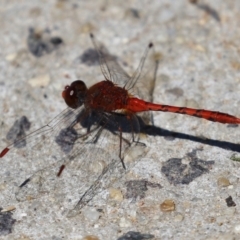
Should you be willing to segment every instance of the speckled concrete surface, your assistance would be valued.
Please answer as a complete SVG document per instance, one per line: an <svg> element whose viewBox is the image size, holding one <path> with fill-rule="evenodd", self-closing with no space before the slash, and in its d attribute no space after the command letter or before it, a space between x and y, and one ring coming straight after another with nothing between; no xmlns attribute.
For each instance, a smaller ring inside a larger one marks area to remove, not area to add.
<svg viewBox="0 0 240 240"><path fill-rule="evenodd" d="M239 0L231 1L198 1L197 5L184 0L174 1L130 1L126 3L122 1L73 1L55 0L43 1L31 0L15 1L0 1L0 95L1 149L9 143L6 139L7 133L17 119L26 116L31 124L31 130L41 127L67 107L61 97L61 92L65 85L76 79L84 79L88 86L103 79L98 65L82 63L80 58L85 51L93 47L88 34L92 31L98 40L106 46L111 54L117 57L130 75L134 72L149 41L154 42L156 52L162 55L157 75L153 96L154 102L189 107L210 109L240 116L239 105L240 80L239 41L240 36L239 19L240 4ZM81 183L75 181L75 173L69 167L57 184L52 185L53 175L48 175L49 189L33 199L17 202L15 195L19 185L36 171L55 163L42 156L59 154L59 149L46 146L33 151L28 148L9 153L1 159L0 177L0 207L6 210L14 209L12 213L0 218L0 239L117 239L130 231L140 232L134 236L121 239L143 239L144 234L155 235L154 239L240 239L239 191L240 163L236 161L240 156L239 127L210 122L201 119L168 113L153 113L155 127L148 128L148 134L143 136L148 150L127 173L104 189L75 217L67 218L66 211L72 208L78 200ZM38 49L34 44L41 35L46 41Z"/></svg>

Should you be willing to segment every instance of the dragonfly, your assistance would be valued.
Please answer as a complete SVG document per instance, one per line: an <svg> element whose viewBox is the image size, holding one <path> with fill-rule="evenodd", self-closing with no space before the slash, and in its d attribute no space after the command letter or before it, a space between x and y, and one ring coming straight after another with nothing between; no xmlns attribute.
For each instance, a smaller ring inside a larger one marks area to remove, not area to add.
<svg viewBox="0 0 240 240"><path fill-rule="evenodd" d="M63 188L64 182L56 179L74 176L76 186L74 186L72 191L76 191L76 203L73 209L69 210L68 214L69 218L79 213L84 206L86 206L101 189L106 188L113 182L120 178L126 171L136 164L136 159L140 159L147 151L146 146L141 140L140 135L140 121L137 114L145 112L155 111L170 112L179 114L183 114L225 124L240 124L240 118L221 112L202 109L197 109L160 104L153 103L141 98L144 94L144 84L140 86L142 70L149 51L154 45L150 43L145 51L137 69L131 77L124 71L113 57L109 55L106 49L97 42L93 34L90 34L90 37L99 57L100 66L104 79L88 88L84 81L78 79L65 87L62 93L62 97L67 105L67 108L46 125L22 138L16 140L5 148L0 152L0 158L4 157L9 151L16 149L16 145L21 145L21 142L26 141L31 152L43 149L40 154L40 158L46 158L51 164L38 171L28 178L20 185L16 195L17 200L22 201L33 198L57 188L56 185L61 185L60 189L67 194L71 191L67 186ZM61 151L54 151L54 155L46 149L56 149L55 145L59 146ZM63 174L64 168L69 169L68 173ZM56 174L56 165L59 165L59 169Z"/></svg>

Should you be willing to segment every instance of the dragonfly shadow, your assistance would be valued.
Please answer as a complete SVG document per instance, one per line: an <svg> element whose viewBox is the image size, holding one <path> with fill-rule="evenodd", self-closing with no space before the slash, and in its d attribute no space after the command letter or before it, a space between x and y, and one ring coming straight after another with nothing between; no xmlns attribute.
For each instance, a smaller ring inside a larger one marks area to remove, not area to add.
<svg viewBox="0 0 240 240"><path fill-rule="evenodd" d="M87 109L83 109L76 117L76 123L68 127L62 129L56 137L55 141L59 146L63 152L67 154L71 152L73 148L76 141L85 142L87 138L89 143L96 144L101 136L106 136L107 133L113 136L112 140L115 139L114 141L121 141L123 148L131 146L132 142L137 142L138 140L137 136L140 131L139 121L135 115L127 117L122 113L118 113L114 112L110 113L99 111L88 111Z"/></svg>
<svg viewBox="0 0 240 240"><path fill-rule="evenodd" d="M202 143L207 145L221 148L227 150L238 152L240 153L240 144L232 143L230 142L213 139L209 139L204 137L199 137L179 132L174 131L170 131L166 129L154 126L144 124L144 123L140 118L139 120L141 128L141 132L147 134L151 136L159 136L167 138L175 138L193 141L195 142Z"/></svg>
<svg viewBox="0 0 240 240"><path fill-rule="evenodd" d="M238 152L240 153L240 144L224 141L202 137L192 135L174 131L170 131L166 129L152 125L146 124L141 117L133 115L130 119L125 115L120 113L109 113L94 111L90 114L85 109L78 115L78 123L81 127L85 129L85 134L92 131L95 132L94 137L92 143L97 142L102 132L106 130L112 134L119 138L121 134L123 138L130 145L134 137L140 132L146 134L150 136L156 136L163 137L167 139L174 140L175 138L187 140L209 145L210 146L218 147L227 150ZM57 143L61 148L63 152L69 152L71 151L72 146L76 140L83 137L84 135L78 135L74 129L70 128L66 128L61 130L59 134L55 139ZM68 151L63 148L66 148L66 141L70 146ZM137 142L137 137L135 139Z"/></svg>

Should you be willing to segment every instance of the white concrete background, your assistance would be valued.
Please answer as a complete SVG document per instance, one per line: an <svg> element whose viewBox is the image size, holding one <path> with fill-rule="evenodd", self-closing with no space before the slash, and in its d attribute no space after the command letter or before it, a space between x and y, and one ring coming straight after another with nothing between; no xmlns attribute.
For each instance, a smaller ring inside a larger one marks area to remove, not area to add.
<svg viewBox="0 0 240 240"><path fill-rule="evenodd" d="M7 1L1 0L0 5L0 91L1 149L6 145L5 135L16 119L26 114L32 124L32 130L42 126L66 107L61 97L61 91L66 84L78 78L85 80L88 86L102 78L99 68L79 64L76 60L85 50L92 47L88 32L93 32L98 40L105 44L110 52L126 63L126 70L131 74L136 67L148 42L153 41L157 52L163 54L153 97L155 102L176 105L210 109L240 116L239 105L240 80L239 41L240 36L239 19L240 1L199 1L199 4L207 4L219 14L220 22L210 14L185 0L173 1L103 1L60 1L15 0ZM156 239L240 239L239 191L240 163L229 160L233 154L240 155L239 127L231 128L226 125L214 123L199 119L166 113L154 113L154 122L156 126L175 132L221 141L236 145L236 152L196 140L188 140L177 137L174 141L169 141L161 136L147 136L146 141L150 150L137 164L132 171L135 178L157 182L163 185L162 189L149 188L145 198L132 203L127 199L121 200L111 199L108 194L111 189L107 189L96 197L93 203L86 207L84 213L68 220L63 213L65 208L61 203L72 196L62 196L56 203L48 196L25 202L17 202L14 194L18 186L32 173L47 164L46 159L42 159L40 152L37 158L24 157L22 152L7 155L1 160L0 177L0 206L4 208L14 206L13 218L17 220L10 235L0 237L2 239L83 239L90 234L102 239L115 239L129 231L154 234ZM200 159L216 161L209 172L195 179L188 185L171 185L161 171L162 164L170 158L183 158L195 148L203 148L197 154ZM28 30L31 26L38 30L49 29L53 35L62 37L64 45L56 51L39 58L32 56L27 47ZM166 199L173 199L176 205L176 210L169 213L162 212L158 206ZM50 79L43 88L30 85L31 79L46 76ZM221 187L216 183L220 176L227 178L231 184L227 187ZM233 208L227 207L225 200L230 194L237 205ZM180 97L168 91L178 87L184 93ZM127 177L123 176L119 181L119 188L124 192L124 183ZM139 19L131 13L130 8L139 12ZM104 208L103 213L97 213L96 208ZM68 180L71 185L71 176Z"/></svg>

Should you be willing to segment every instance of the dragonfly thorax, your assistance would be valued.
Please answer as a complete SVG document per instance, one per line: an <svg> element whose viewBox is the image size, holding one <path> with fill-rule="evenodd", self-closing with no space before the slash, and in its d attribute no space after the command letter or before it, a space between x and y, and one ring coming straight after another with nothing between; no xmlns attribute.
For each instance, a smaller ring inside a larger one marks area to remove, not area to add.
<svg viewBox="0 0 240 240"><path fill-rule="evenodd" d="M126 89L119 87L112 82L108 80L104 80L100 82L95 84L87 90L85 105L90 108L93 109L101 111L110 112L122 109L125 109L127 101L129 95Z"/></svg>

